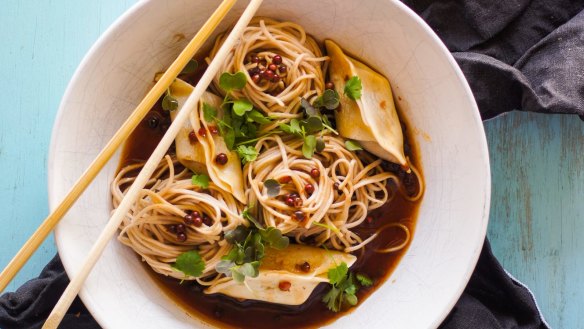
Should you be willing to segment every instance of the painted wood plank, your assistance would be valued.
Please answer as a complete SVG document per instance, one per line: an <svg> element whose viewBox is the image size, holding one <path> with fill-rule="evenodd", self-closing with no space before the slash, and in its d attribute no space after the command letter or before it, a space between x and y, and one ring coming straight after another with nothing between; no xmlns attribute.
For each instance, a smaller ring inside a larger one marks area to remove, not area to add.
<svg viewBox="0 0 584 329"><path fill-rule="evenodd" d="M0 224L4 229L0 230L0 266L4 267L48 212L47 191L47 165L48 149L53 121L66 86L75 69L88 49L104 30L135 1L104 0L100 1L54 1L11 0L3 2L0 12L0 40L2 47L0 54L0 97L5 103L0 107L0 173L0 209L4 209L0 217ZM39 250L7 289L12 291L29 279L35 277L56 252L52 237Z"/></svg>
<svg viewBox="0 0 584 329"><path fill-rule="evenodd" d="M584 124L577 116L534 114L517 112L485 123L489 144L493 182L491 214L488 234L493 246L494 253L509 272L525 283L532 289L547 320L553 328L584 328L584 283L581 279L584 268L584 258L581 252L584 247L584 205L581 200L584 193Z"/></svg>

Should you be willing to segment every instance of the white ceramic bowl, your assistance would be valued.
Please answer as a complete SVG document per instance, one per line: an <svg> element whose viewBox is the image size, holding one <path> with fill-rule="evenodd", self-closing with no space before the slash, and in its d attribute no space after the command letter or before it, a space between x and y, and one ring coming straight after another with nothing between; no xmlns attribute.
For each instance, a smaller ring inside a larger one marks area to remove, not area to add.
<svg viewBox="0 0 584 329"><path fill-rule="evenodd" d="M356 324L367 324L367 328L428 328L438 326L456 302L470 278L484 240L488 219L490 192L490 172L485 135L472 94L458 66L438 38L420 18L398 1L325 0L265 0L258 14L299 23L318 39L332 38L348 51L364 59L390 79L402 111L413 130L420 152L427 188L419 213L417 228L411 247L390 279L354 311L329 326L337 328L354 328ZM168 66L185 44L218 5L219 1L152 0L140 2L119 19L97 42L80 65L66 92L54 127L49 162L49 193L51 208L55 206L145 94L155 74ZM157 289L131 250L114 240L107 248L81 291L81 298L103 328L189 328L207 326L199 320L190 317ZM69 276L74 275L108 218L111 208L109 189L117 164L116 155L56 229L56 240L61 258ZM236 20L247 1L240 1L217 31L222 31Z"/></svg>

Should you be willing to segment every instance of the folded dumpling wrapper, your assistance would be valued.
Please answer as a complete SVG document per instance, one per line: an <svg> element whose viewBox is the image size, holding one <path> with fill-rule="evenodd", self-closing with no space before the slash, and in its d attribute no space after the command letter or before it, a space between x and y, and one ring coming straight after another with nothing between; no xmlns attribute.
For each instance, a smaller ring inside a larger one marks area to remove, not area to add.
<svg viewBox="0 0 584 329"><path fill-rule="evenodd" d="M255 278L246 278L244 283L239 283L233 280L220 283L205 290L206 294L220 293L238 299L248 299L287 305L300 305L306 301L318 284L328 281L328 270L344 262L350 267L358 259L353 255L337 251L329 251L319 248L301 245L292 244L282 250L267 248L259 270L259 275ZM307 261L310 265L310 272L301 272L300 265ZM280 282L290 282L289 290L283 291L279 288Z"/></svg>
<svg viewBox="0 0 584 329"><path fill-rule="evenodd" d="M340 109L335 112L336 125L340 135L346 138L359 141L363 148L379 157L401 165L405 168L409 168L403 149L403 135L400 122L397 114L389 81L383 76L364 64L346 55L340 47L331 40L326 40L325 45L330 61L329 74L337 92L341 95L340 102ZM353 100L343 94L346 81L354 76L360 77L362 85L362 94L359 99Z"/></svg>
<svg viewBox="0 0 584 329"><path fill-rule="evenodd" d="M198 132L201 127L206 127L216 124L204 122L203 104L206 103L214 107L218 112L217 117L222 119L223 113L221 106L223 99L209 92L204 92L196 109L190 115L189 119L180 130L175 139L177 158L182 165L196 173L206 173L218 187L233 194L236 199L245 204L246 202L243 184L243 175L240 160L236 152L229 150L221 135L212 135L208 130L204 138L197 133L198 142L192 143L189 138L189 133L193 131ZM170 86L171 95L178 101L178 110L170 112L172 121L181 109L193 90L193 86L177 78ZM229 159L225 165L216 164L214 160L218 153L225 153Z"/></svg>

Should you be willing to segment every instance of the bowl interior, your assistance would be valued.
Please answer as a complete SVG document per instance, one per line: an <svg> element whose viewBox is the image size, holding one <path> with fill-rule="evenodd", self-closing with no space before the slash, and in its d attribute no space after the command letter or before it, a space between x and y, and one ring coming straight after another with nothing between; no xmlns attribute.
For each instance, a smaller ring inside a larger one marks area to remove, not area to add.
<svg viewBox="0 0 584 329"><path fill-rule="evenodd" d="M323 1L305 0L287 1L265 0L258 15L297 22L318 39L331 38L351 53L363 59L389 78L403 116L409 124L419 148L427 189L420 209L417 227L412 244L396 270L385 284L350 314L333 323L335 327L350 328L352 323L367 323L370 328L424 328L437 326L452 308L470 277L482 245L488 219L490 180L486 142L476 106L466 82L444 46L422 21L398 1ZM63 99L53 135L49 165L49 203L53 209L153 84L153 75L166 68L215 8L218 1L188 1L153 0L140 2L114 24L92 49L77 71ZM110 243L89 277L81 293L82 299L103 328L139 327L144 328L189 328L208 325L187 315L162 293L151 280L132 251L114 240ZM100 174L56 229L56 240L61 258L69 275L74 275L109 217L111 209L109 184L116 172L117 155ZM232 11L217 31L223 31L238 18L246 2L242 0Z"/></svg>

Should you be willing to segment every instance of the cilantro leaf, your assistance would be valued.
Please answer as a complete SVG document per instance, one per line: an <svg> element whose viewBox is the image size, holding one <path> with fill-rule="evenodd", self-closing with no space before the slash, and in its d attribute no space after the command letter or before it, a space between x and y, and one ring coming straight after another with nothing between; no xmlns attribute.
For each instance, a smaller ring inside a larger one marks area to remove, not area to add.
<svg viewBox="0 0 584 329"><path fill-rule="evenodd" d="M198 277L202 274L205 269L205 262L197 251L189 251L181 254L176 258L176 262L172 266L173 270L179 271L185 274L185 276Z"/></svg>
<svg viewBox="0 0 584 329"><path fill-rule="evenodd" d="M179 105L177 100L173 97L171 95L169 92L167 92L162 101L162 109L166 111L174 111L179 108L178 107Z"/></svg>
<svg viewBox="0 0 584 329"><path fill-rule="evenodd" d="M302 152L305 158L310 159L311 159L314 153L316 146L316 138L314 135L310 135L305 137L303 146L302 147Z"/></svg>
<svg viewBox="0 0 584 329"><path fill-rule="evenodd" d="M373 282L371 278L364 274L358 273L357 275L356 273L356 278L362 286L367 287L372 286L373 284Z"/></svg>
<svg viewBox="0 0 584 329"><path fill-rule="evenodd" d="M210 177L204 174L194 174L191 179L192 184L195 186L205 189L209 187Z"/></svg>
<svg viewBox="0 0 584 329"><path fill-rule="evenodd" d="M232 90L236 90L243 89L247 82L246 74L240 71L233 74L226 72L222 73L219 80L219 85L224 91L228 93L232 91Z"/></svg>
<svg viewBox="0 0 584 329"><path fill-rule="evenodd" d="M329 269L328 274L329 282L331 285L331 290L323 297L323 301L332 312L337 312L341 311L343 305L346 304L352 306L356 305L358 302L358 298L356 295L358 288L355 282L354 274L348 271L347 263L343 262L341 264L333 268Z"/></svg>
<svg viewBox="0 0 584 329"><path fill-rule="evenodd" d="M334 90L328 89L324 91L322 95L317 98L314 103L315 108L316 107L324 107L329 110L334 110L339 107L340 101L340 97L338 93Z"/></svg>
<svg viewBox="0 0 584 329"><path fill-rule="evenodd" d="M271 122L271 120L260 112L257 110L253 109L247 113L247 118L250 120L259 124L266 124Z"/></svg>
<svg viewBox="0 0 584 329"><path fill-rule="evenodd" d="M231 120L232 118L232 125L234 132L236 138L242 137L245 135L242 132L242 128L244 124L245 120L242 116L232 115Z"/></svg>
<svg viewBox="0 0 584 329"><path fill-rule="evenodd" d="M323 302L325 302L330 310L334 312L338 312L341 310L341 306L338 302L343 300L339 299L339 295L341 294L341 290L338 289L333 286L328 293L323 296Z"/></svg>
<svg viewBox="0 0 584 329"><path fill-rule="evenodd" d="M346 263L342 262L341 264L336 267L329 269L328 274L329 281L331 285L336 285L340 283L344 280L347 275L348 271L348 267Z"/></svg>
<svg viewBox="0 0 584 329"><path fill-rule="evenodd" d="M235 133L232 127L232 117L230 108L223 112L223 118L219 119L217 116L218 112L216 108L211 105L207 103L203 103L203 116L204 120L208 123L217 122L219 130L229 150L233 150L235 143Z"/></svg>
<svg viewBox="0 0 584 329"><path fill-rule="evenodd" d="M352 76L346 83L344 89L344 94L348 97L353 100L357 100L361 98L362 92L362 84L360 78L357 76Z"/></svg>
<svg viewBox="0 0 584 329"><path fill-rule="evenodd" d="M208 123L210 123L216 120L217 113L217 109L216 109L211 105L205 102L204 104L203 102L203 112L204 120Z"/></svg>
<svg viewBox="0 0 584 329"><path fill-rule="evenodd" d="M345 142L345 146L347 150L352 151L363 150L362 146L357 141L353 140L348 140L346 141Z"/></svg>
<svg viewBox="0 0 584 329"><path fill-rule="evenodd" d="M288 134L292 134L291 130L291 126L287 124L280 123L279 126L280 130L281 130L286 133Z"/></svg>
<svg viewBox="0 0 584 329"><path fill-rule="evenodd" d="M354 277L352 273L350 273L348 279L343 281L339 286L342 287L344 292L349 295L354 295L357 291L357 287L354 283Z"/></svg>
<svg viewBox="0 0 584 329"><path fill-rule="evenodd" d="M287 133L294 134L301 134L300 122L296 119L292 119L290 122L289 126L289 132Z"/></svg>
<svg viewBox="0 0 584 329"><path fill-rule="evenodd" d="M254 146L251 146L239 145L236 150L243 164L254 161L257 159L259 153L255 148Z"/></svg>
<svg viewBox="0 0 584 329"><path fill-rule="evenodd" d="M243 116L245 113L250 111L253 109L253 105L249 100L245 99L241 99L237 100L233 100L233 113L239 116Z"/></svg>
<svg viewBox="0 0 584 329"><path fill-rule="evenodd" d="M281 186L279 182L274 179L269 179L265 181L264 182L264 186L267 190L267 195L270 197L275 197L279 195Z"/></svg>
<svg viewBox="0 0 584 329"><path fill-rule="evenodd" d="M196 60L192 59L185 65L185 66L181 72L180 74L192 74L196 72L198 70L199 66L198 62Z"/></svg>
<svg viewBox="0 0 584 329"><path fill-rule="evenodd" d="M346 293L344 297L344 301L348 303L349 305L353 306L357 305L358 301L357 295L353 294Z"/></svg>
<svg viewBox="0 0 584 329"><path fill-rule="evenodd" d="M221 134L229 150L233 150L233 149L235 145L235 133L233 129L232 128L229 128L225 129L221 129Z"/></svg>

